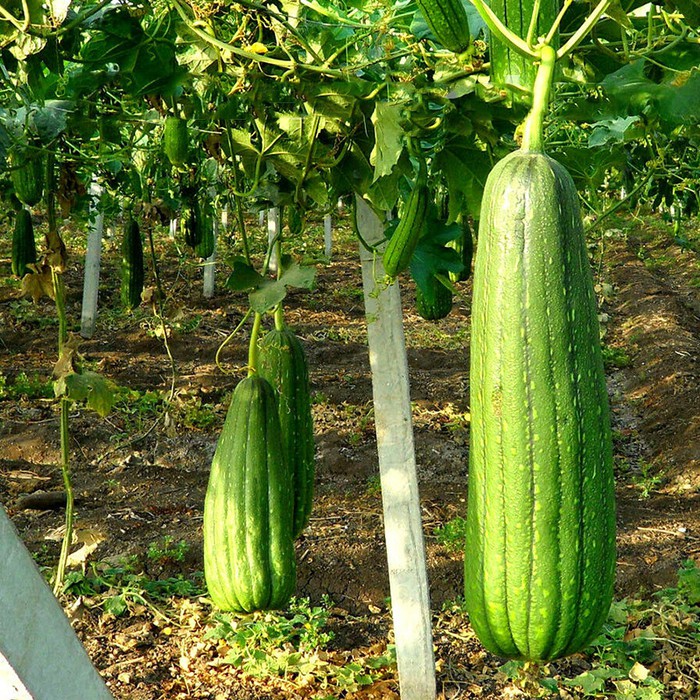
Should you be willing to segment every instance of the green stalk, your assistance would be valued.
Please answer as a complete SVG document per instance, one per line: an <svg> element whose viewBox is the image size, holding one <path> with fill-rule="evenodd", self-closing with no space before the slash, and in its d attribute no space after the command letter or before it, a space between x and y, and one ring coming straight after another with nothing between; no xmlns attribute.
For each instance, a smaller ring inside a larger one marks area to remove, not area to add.
<svg viewBox="0 0 700 700"><path fill-rule="evenodd" d="M60 434L61 456L61 470L66 496L65 531L63 538L53 590L55 596L59 595L62 589L69 552L72 541L74 514L74 494L70 475L69 452L69 417L70 399L62 397L60 401Z"/></svg>
<svg viewBox="0 0 700 700"><path fill-rule="evenodd" d="M64 396L60 401L60 434L61 456L61 471L66 494L65 531L62 542L54 585L54 594L58 595L62 588L70 547L72 543L74 496L70 474L69 431L69 417L70 399ZM59 323L58 340L58 348L59 358L62 354L67 338L67 320L65 304L65 286L62 274L52 267L51 271L57 315Z"/></svg>
<svg viewBox="0 0 700 700"><path fill-rule="evenodd" d="M557 32L565 14L571 5L573 0L564 0L564 2L553 22L543 42L545 44L551 44Z"/></svg>
<svg viewBox="0 0 700 700"><path fill-rule="evenodd" d="M220 363L220 356L224 349L237 333L246 323L252 311L249 308L248 310L236 327L231 332L218 347L215 357L215 364L225 375L227 372Z"/></svg>
<svg viewBox="0 0 700 700"><path fill-rule="evenodd" d="M533 106L525 121L521 150L544 153L544 118L548 109L554 71L558 54L553 47L545 45L540 50L540 65L538 69L533 90Z"/></svg>
<svg viewBox="0 0 700 700"><path fill-rule="evenodd" d="M252 376L257 372L259 352L258 343L258 338L261 326L262 315L256 312L253 323L249 345L248 364L248 376Z"/></svg>
<svg viewBox="0 0 700 700"><path fill-rule="evenodd" d="M67 319L65 301L65 284L62 273L65 262L65 248L58 232L55 204L55 166L54 157L51 152L47 158L46 173L46 181L47 193L46 197L48 228L47 243L56 311L59 324L57 342L59 359L62 356L67 339ZM61 469L66 495L65 531L62 542L54 585L54 592L56 596L62 589L70 547L72 543L74 496L70 474L69 429L69 417L70 399L64 396L60 401L60 425Z"/></svg>
<svg viewBox="0 0 700 700"><path fill-rule="evenodd" d="M281 331L285 329L284 314L284 310L281 302L275 309L274 314L274 318L275 328L277 331Z"/></svg>
<svg viewBox="0 0 700 700"><path fill-rule="evenodd" d="M529 47L533 49L536 36L537 25L540 13L541 0L535 0L526 37L526 42Z"/></svg>
<svg viewBox="0 0 700 700"><path fill-rule="evenodd" d="M276 59L241 49L234 45L221 41L199 27L186 13L179 0L174 0L172 4L176 10L187 29L202 40L219 49L227 51L236 56L261 64L274 66L292 71L302 69L330 77L341 78L345 77L343 71L330 69L312 64Z"/></svg>
<svg viewBox="0 0 700 700"><path fill-rule="evenodd" d="M523 55L533 59L537 58L536 52L529 47L527 43L505 25L485 2L484 0L473 0L473 4L481 17L492 33L499 40L507 44L510 48Z"/></svg>
<svg viewBox="0 0 700 700"><path fill-rule="evenodd" d="M607 9L611 0L601 0L598 4L576 31L563 46L557 52L557 58L560 59L564 57L578 46L578 45L591 30L600 17Z"/></svg>
<svg viewBox="0 0 700 700"><path fill-rule="evenodd" d="M174 399L176 385L177 369L176 363L169 344L167 328L164 313L163 302L165 298L158 266L153 237L152 227L149 225L147 230L151 259L157 292L157 299L153 306L154 314L156 314L161 326L164 346L170 363L171 371L171 381L170 390L167 401L170 402Z"/></svg>

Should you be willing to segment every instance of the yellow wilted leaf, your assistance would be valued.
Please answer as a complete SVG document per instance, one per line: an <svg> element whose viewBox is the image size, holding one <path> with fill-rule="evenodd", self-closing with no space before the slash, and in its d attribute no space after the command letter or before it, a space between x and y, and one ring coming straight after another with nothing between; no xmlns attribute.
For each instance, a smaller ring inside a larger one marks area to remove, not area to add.
<svg viewBox="0 0 700 700"><path fill-rule="evenodd" d="M628 675L631 680L637 682L643 682L647 678L649 674L649 670L643 665L638 662L636 662L630 670Z"/></svg>

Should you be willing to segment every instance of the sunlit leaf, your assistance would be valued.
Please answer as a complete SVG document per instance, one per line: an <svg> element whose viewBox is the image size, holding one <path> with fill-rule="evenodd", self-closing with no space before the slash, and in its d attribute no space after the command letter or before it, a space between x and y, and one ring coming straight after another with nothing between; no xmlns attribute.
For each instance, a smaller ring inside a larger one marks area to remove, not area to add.
<svg viewBox="0 0 700 700"><path fill-rule="evenodd" d="M401 124L401 109L399 105L386 102L377 102L372 118L375 131L375 144L370 156L370 162L374 167L374 182L382 177L391 175L392 171L398 162L403 148L404 134Z"/></svg>
<svg viewBox="0 0 700 700"><path fill-rule="evenodd" d="M54 390L57 397L64 396L75 401L85 401L88 407L103 417L109 413L115 401L115 394L113 384L97 373L90 371L80 373L74 373L66 375L57 379L54 385Z"/></svg>
<svg viewBox="0 0 700 700"><path fill-rule="evenodd" d="M234 291L247 291L256 288L266 280L256 271L242 258L239 257L234 260L232 271L227 280L225 286Z"/></svg>

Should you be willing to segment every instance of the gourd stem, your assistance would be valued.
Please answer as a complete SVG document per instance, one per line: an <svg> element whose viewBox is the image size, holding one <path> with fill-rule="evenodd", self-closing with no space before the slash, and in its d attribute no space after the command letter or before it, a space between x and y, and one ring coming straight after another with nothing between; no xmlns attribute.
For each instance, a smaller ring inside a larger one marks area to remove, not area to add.
<svg viewBox="0 0 700 700"><path fill-rule="evenodd" d="M546 45L540 48L540 65L538 69L533 90L533 106L525 121L521 151L544 152L544 119L548 108L553 76L557 55L553 47Z"/></svg>
<svg viewBox="0 0 700 700"><path fill-rule="evenodd" d="M284 310L282 305L280 302L275 309L274 316L275 328L278 332L284 330L285 325L284 318Z"/></svg>
<svg viewBox="0 0 700 700"><path fill-rule="evenodd" d="M541 0L534 0L533 8L526 38L527 47L533 48L535 41L537 28L540 12Z"/></svg>
<svg viewBox="0 0 700 700"><path fill-rule="evenodd" d="M248 366L248 376L251 376L256 373L258 365L258 339L262 318L261 314L256 312L253 323L249 345Z"/></svg>
<svg viewBox="0 0 700 700"><path fill-rule="evenodd" d="M552 44L555 35L559 28L564 16L571 5L573 0L565 0L560 10L543 41L544 44Z"/></svg>
<svg viewBox="0 0 700 700"><path fill-rule="evenodd" d="M493 35L517 52L532 59L536 59L537 55L535 51L528 46L526 42L513 32L504 24L487 4L482 0L473 0L473 5Z"/></svg>
<svg viewBox="0 0 700 700"><path fill-rule="evenodd" d="M607 9L611 0L601 0L598 4L576 31L563 46L557 52L557 58L560 59L564 57L574 49L591 30L600 17Z"/></svg>

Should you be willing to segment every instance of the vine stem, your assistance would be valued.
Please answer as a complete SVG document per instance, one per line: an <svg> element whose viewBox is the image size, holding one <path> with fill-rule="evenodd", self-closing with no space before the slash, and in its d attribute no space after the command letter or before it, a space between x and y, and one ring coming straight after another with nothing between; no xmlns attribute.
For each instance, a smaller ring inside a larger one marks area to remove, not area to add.
<svg viewBox="0 0 700 700"><path fill-rule="evenodd" d="M259 349L258 346L258 338L261 326L262 315L256 311L251 332L249 345L248 364L248 376L252 376L256 373L258 366Z"/></svg>
<svg viewBox="0 0 700 700"><path fill-rule="evenodd" d="M235 328L229 334L219 346L215 356L215 362L218 368L225 374L228 373L221 364L220 360L220 356L224 349L237 333L244 326L252 312L251 312L250 308Z"/></svg>
<svg viewBox="0 0 700 700"><path fill-rule="evenodd" d="M491 32L500 40L507 44L514 50L523 55L532 59L537 59L537 53L528 46L527 42L510 30L506 26L483 0L472 0L472 3ZM609 2L609 0L604 1Z"/></svg>
<svg viewBox="0 0 700 700"><path fill-rule="evenodd" d="M578 46L578 45L590 31L598 20L607 9L611 0L600 0L600 2L588 16L578 29L569 39L557 52L557 59L561 59Z"/></svg>
<svg viewBox="0 0 700 700"><path fill-rule="evenodd" d="M527 47L533 48L535 41L537 28L540 12L541 0L534 0L533 8L526 38Z"/></svg>
<svg viewBox="0 0 700 700"><path fill-rule="evenodd" d="M293 71L298 68L325 75L340 78L345 76L342 71L329 69L312 64L304 64L272 58L239 48L218 39L194 24L181 5L180 0L174 0L173 5L186 27L194 34L216 48L227 51L236 56L256 62L287 69Z"/></svg>
<svg viewBox="0 0 700 700"><path fill-rule="evenodd" d="M541 153L544 152L544 118L548 109L551 91L553 76L557 58L557 52L553 47L547 45L540 47L540 65L538 69L533 90L533 106L525 121L521 150Z"/></svg>
<svg viewBox="0 0 700 700"><path fill-rule="evenodd" d="M70 476L69 449L69 413L70 399L62 397L60 401L60 434L61 456L61 469L64 486L66 493L65 532L63 538L56 574L53 591L56 596L60 593L63 585L70 547L72 543L74 512L74 493Z"/></svg>
<svg viewBox="0 0 700 700"><path fill-rule="evenodd" d="M55 207L55 164L53 154L48 155L46 167L46 180L47 194L46 199L48 226L47 243L54 299L58 321L58 329L57 346L59 358L61 358L68 338L65 298L65 284L62 273L65 264L64 247L58 231ZM61 472L66 494L65 529L54 582L54 594L58 595L62 589L70 547L72 543L74 496L70 473L69 426L69 415L70 399L63 395L60 400L60 452Z"/></svg>
<svg viewBox="0 0 700 700"><path fill-rule="evenodd" d="M69 428L69 415L70 399L63 395L60 400L60 453L61 470L66 496L65 529L54 582L54 594L58 595L62 589L69 552L72 541L73 526L74 494L70 473ZM65 286L62 274L52 266L51 271L55 302L59 324L58 339L58 346L59 358L62 355L67 338L67 322L65 304Z"/></svg>
<svg viewBox="0 0 700 700"><path fill-rule="evenodd" d="M285 329L284 314L284 310L281 302L275 309L274 314L274 318L275 328L277 331L281 331Z"/></svg>
<svg viewBox="0 0 700 700"><path fill-rule="evenodd" d="M147 233L154 277L156 283L157 301L153 306L154 312L156 312L160 323L164 346L170 363L171 373L170 391L168 397L168 402L172 401L175 395L177 371L176 363L169 344L168 335L168 330L165 319L163 305L164 293L158 266L153 236L152 227L149 225L147 229Z"/></svg>

